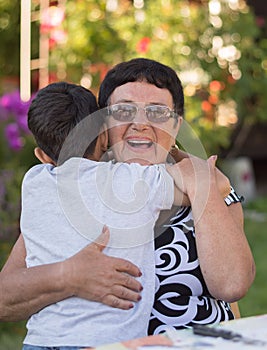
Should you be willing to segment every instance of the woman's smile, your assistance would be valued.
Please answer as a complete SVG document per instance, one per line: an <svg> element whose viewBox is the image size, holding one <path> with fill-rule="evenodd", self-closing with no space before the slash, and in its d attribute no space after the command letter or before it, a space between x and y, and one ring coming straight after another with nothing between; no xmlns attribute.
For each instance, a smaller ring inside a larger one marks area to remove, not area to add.
<svg viewBox="0 0 267 350"><path fill-rule="evenodd" d="M145 138L127 137L125 140L129 146L130 147L131 147L138 151L139 150L146 150L153 146L153 141L149 139Z"/></svg>

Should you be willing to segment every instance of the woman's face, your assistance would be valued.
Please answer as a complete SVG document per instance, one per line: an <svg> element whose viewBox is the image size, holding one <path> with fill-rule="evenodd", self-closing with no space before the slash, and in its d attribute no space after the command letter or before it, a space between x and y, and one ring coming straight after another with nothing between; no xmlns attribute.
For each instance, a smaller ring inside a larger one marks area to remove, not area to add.
<svg viewBox="0 0 267 350"><path fill-rule="evenodd" d="M107 121L109 141L115 160L122 162L137 162L143 165L151 164L164 163L171 148L175 143L175 139L182 121L181 117L177 119L171 118L161 123L150 122L147 118L143 107L154 105L166 106L173 110L173 101L171 93L166 89L162 89L146 82L130 82L116 88L110 97L110 105L121 103L128 103L136 105L138 108L137 112L133 120L129 122L116 121L113 116L109 116Z"/></svg>

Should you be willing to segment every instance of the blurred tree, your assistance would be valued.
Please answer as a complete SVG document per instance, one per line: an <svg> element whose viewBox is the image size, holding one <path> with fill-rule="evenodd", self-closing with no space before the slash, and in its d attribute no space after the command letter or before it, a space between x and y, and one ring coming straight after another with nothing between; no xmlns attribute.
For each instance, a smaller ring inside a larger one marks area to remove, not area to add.
<svg viewBox="0 0 267 350"><path fill-rule="evenodd" d="M0 63L0 76L7 75L19 75L19 37L20 33L19 29L20 21L20 8L18 0L11 1L7 0L2 0L0 3L0 38L1 48Z"/></svg>
<svg viewBox="0 0 267 350"><path fill-rule="evenodd" d="M38 58L39 48L39 32L48 34L50 49L50 81L65 80L83 84L97 92L100 83L109 68L118 62L140 56L154 59L171 66L176 70L183 83L186 101L186 118L202 141L207 154L216 153L223 147L228 147L232 130L238 123L242 126L261 120L266 120L267 100L264 93L267 89L267 50L266 27L264 19L255 17L253 12L243 0L211 0L207 1L169 0L69 0L51 1L49 10L39 16L40 0L32 0L32 58ZM9 190L16 187L19 194L19 182L22 172L34 163L32 152L34 143L25 126L26 112L17 97L18 93L2 96L0 106L0 131L2 135L0 149L0 165L2 169L18 169L6 182L6 172L0 180ZM0 77L19 76L20 0L0 0L0 43L1 47L0 68ZM17 98L7 106L6 100L12 96ZM0 86L0 94L7 88L3 82ZM2 209L8 199L3 200Z"/></svg>
<svg viewBox="0 0 267 350"><path fill-rule="evenodd" d="M89 0L81 1L67 0L66 5L66 15L63 24L68 40L63 44L54 47L50 55L51 69L55 72L54 79L66 79L78 82L82 81L96 91L101 80L109 67L121 61L140 56L158 60L174 68L182 80L186 97L186 117L202 140L208 153L218 151L219 147L228 147L231 130L238 121L254 122L260 119L266 119L267 100L262 93L267 87L266 71L267 67L267 40L261 34L261 30L257 24L253 13L243 0L231 0L227 1L211 0L200 4L184 0L178 1L147 0L143 1Z"/></svg>
<svg viewBox="0 0 267 350"><path fill-rule="evenodd" d="M267 89L267 52L266 23L263 17L256 18L244 0L73 0L50 0L51 9L40 18L39 14L40 0L31 0L33 15L32 30L32 58L39 58L39 32L46 33L49 37L50 53L50 81L66 80L81 84L97 92L100 83L109 68L118 62L136 57L145 57L157 60L174 68L183 82L186 101L186 118L202 141L208 154L215 154L220 148L229 146L231 132L238 123L242 125L267 120L267 100L265 96ZM0 256L3 263L19 230L20 198L20 184L23 173L35 162L33 155L34 141L25 128L26 113L18 98L7 106L7 89L3 77L19 77L20 0L0 0L0 95L4 94L0 101L0 170L0 198Z"/></svg>
<svg viewBox="0 0 267 350"><path fill-rule="evenodd" d="M96 92L103 77L109 68L120 61L140 56L152 58L169 65L175 69L183 82L186 99L186 117L201 138L208 153L217 152L220 147L228 147L229 137L236 123L253 123L258 120L266 120L267 101L262 92L266 91L267 83L266 75L267 65L267 42L264 23L258 21L244 0L212 0L206 1L170 0L166 1L158 0L134 1L124 0L62 0L50 1L51 7L64 9L64 15L51 11L44 16L41 24L37 21L32 22L32 58L38 57L38 37L39 29L47 32L50 37L50 80L68 80L79 83L91 88ZM1 75L18 75L19 63L19 1L1 0L0 5L0 43L4 49L0 59ZM39 10L39 1L32 0L33 13ZM55 24L56 15L62 19Z"/></svg>
<svg viewBox="0 0 267 350"><path fill-rule="evenodd" d="M11 77L16 79L17 85L19 81L20 59L20 0L0 0L0 46L1 50L0 61L0 81L4 78ZM33 21L31 27L32 40L31 43L31 51L32 58L38 57L39 45L39 24L37 21ZM5 85L0 83L0 95L9 89ZM33 4L32 9L38 8L38 4Z"/></svg>

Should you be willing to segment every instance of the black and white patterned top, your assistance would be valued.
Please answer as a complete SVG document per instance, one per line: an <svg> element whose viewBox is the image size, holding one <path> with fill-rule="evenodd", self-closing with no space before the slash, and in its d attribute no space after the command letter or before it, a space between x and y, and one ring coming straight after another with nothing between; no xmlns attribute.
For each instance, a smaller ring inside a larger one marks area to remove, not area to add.
<svg viewBox="0 0 267 350"><path fill-rule="evenodd" d="M195 323L208 324L234 319L234 316L228 303L223 301L214 299L209 292L201 272L197 255L194 225L191 207L183 207L177 209L176 213L168 223L164 225L165 228L164 233L156 231L155 246L156 274L156 290L154 304L150 318L148 334L159 334L171 328L176 329L180 329L190 327ZM241 200L239 196L231 188L231 192L225 200L227 205Z"/></svg>

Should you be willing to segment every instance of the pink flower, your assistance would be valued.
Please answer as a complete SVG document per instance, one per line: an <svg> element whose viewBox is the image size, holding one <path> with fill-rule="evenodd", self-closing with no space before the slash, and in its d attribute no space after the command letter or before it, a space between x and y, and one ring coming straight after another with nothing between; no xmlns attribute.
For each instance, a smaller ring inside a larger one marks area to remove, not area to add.
<svg viewBox="0 0 267 350"><path fill-rule="evenodd" d="M64 31L60 29L53 29L50 34L50 37L54 42L58 44L65 43L67 38L67 33Z"/></svg>
<svg viewBox="0 0 267 350"><path fill-rule="evenodd" d="M152 40L148 37L145 37L143 38L137 43L136 50L138 53L146 53L148 52L151 41Z"/></svg>
<svg viewBox="0 0 267 350"><path fill-rule="evenodd" d="M50 6L42 12L41 17L41 29L45 31L49 31L48 30L58 26L63 22L65 14L63 9L59 7L54 6Z"/></svg>

